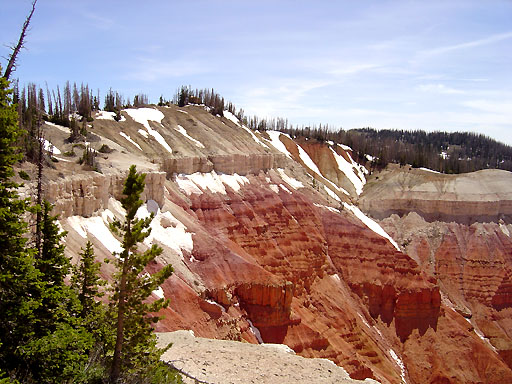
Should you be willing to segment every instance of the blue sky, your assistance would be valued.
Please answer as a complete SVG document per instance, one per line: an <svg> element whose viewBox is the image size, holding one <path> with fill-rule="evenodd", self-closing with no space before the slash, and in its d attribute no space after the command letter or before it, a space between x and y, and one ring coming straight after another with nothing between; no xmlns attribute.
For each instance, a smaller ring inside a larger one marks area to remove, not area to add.
<svg viewBox="0 0 512 384"><path fill-rule="evenodd" d="M512 1L393 1L211 0L207 1L119 0L39 0L26 46L19 59L19 66L14 75L23 84L30 82L53 87L68 80L100 89L101 99L110 87L130 97L139 92L148 94L151 101L157 102L160 95L170 99L179 85L190 85L194 88L213 88L250 114L286 117L293 124L327 124L346 129L362 127L480 132L512 145ZM7 45L16 42L21 26L30 7L30 0L0 0L3 17L0 26L0 42ZM7 56L9 52L2 44L0 56Z"/></svg>

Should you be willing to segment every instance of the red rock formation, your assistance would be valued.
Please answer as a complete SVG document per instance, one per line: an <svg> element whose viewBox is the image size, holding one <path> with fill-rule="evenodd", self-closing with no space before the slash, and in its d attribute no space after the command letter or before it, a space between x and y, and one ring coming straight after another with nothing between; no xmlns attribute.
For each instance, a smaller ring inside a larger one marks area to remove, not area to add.
<svg viewBox="0 0 512 384"><path fill-rule="evenodd" d="M260 331L265 342L284 342L303 356L328 358L346 368L353 378L373 377L383 382L398 382L402 373L388 352L391 348L405 355L414 351L417 364L410 359L405 364L412 369L405 373L411 382L433 382L447 378L441 374L453 344L445 335L453 327L457 328L457 338L464 347L466 364L471 364L471 349L476 345L485 361L498 361L491 350L484 346L471 329L453 325L466 323L458 314L446 315L435 279L427 276L413 259L397 250L385 239L371 231L349 212L338 214L313 205L309 197L295 190L292 194L280 189L278 194L269 188L263 176L249 176L250 184L244 185L238 194L228 189L227 195L206 193L190 196L190 209L207 235L207 245L195 240L193 255L199 262L189 265L208 286L207 296L222 306L225 313L214 304L199 301L195 306L208 316L208 329L198 325L193 329L207 336L242 338L255 341L244 320L245 315ZM449 382L464 382L469 376L474 381L492 382L493 372L476 369L469 374L450 372ZM427 375L418 365L427 361L436 361L440 368ZM241 329L237 336L222 329L225 324L237 325ZM274 282L249 278L244 272L273 278ZM420 347L426 340L437 347L422 352ZM499 376L512 378L512 372L499 369ZM223 243L212 248L212 238ZM284 183L278 180L272 174L272 182Z"/></svg>
<svg viewBox="0 0 512 384"><path fill-rule="evenodd" d="M412 216L401 219L396 218L387 220L384 223L390 232L398 234L397 230L404 223L409 223L409 231L401 232L406 239L408 253L416 255L422 269L438 278L449 304L462 315L471 320L476 329L497 351L502 360L511 368L512 342L512 299L511 301L512 240L503 232L498 224L488 223L476 223L470 226L453 223L428 223Z"/></svg>

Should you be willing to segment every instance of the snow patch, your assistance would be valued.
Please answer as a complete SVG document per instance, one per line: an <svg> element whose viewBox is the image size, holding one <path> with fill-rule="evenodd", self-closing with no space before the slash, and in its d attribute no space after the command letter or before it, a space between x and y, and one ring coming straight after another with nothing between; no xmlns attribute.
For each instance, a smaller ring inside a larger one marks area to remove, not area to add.
<svg viewBox="0 0 512 384"><path fill-rule="evenodd" d="M202 190L189 178L190 175L179 174L176 178L176 182L179 188L180 189L185 192L185 194L189 195L196 194L202 194Z"/></svg>
<svg viewBox="0 0 512 384"><path fill-rule="evenodd" d="M355 189L358 196L362 193L364 185L366 181L364 174L359 168L359 164L353 161L349 154L347 153L352 163L350 163L342 156L337 153L331 148L330 149L337 163L339 170L342 171L349 180L353 185ZM354 168L358 170L358 175L354 172Z"/></svg>
<svg viewBox="0 0 512 384"><path fill-rule="evenodd" d="M280 185L278 186L286 192L290 194L292 194L292 192L282 184L278 184Z"/></svg>
<svg viewBox="0 0 512 384"><path fill-rule="evenodd" d="M225 118L231 121L235 124L239 126L241 126L241 123L240 125L239 120L235 115L228 111L224 111L223 114Z"/></svg>
<svg viewBox="0 0 512 384"><path fill-rule="evenodd" d="M187 195L196 194L200 194L207 189L213 193L227 194L224 184L228 186L236 192L238 192L242 186L249 182L247 177L236 174L231 175L223 174L218 174L214 171L207 173L202 173L198 172L188 175L181 174L176 177L176 182L179 188L184 191Z"/></svg>
<svg viewBox="0 0 512 384"><path fill-rule="evenodd" d="M116 253L122 253L123 249L119 240L114 237L109 228L102 217L98 216L87 218L79 216L73 216L66 219L72 228L78 232L83 238L87 238L87 234L91 234L103 244L107 250L113 254Z"/></svg>
<svg viewBox="0 0 512 384"><path fill-rule="evenodd" d="M340 211L338 209L331 207L315 203L314 202L314 206L324 209L326 209L330 211L331 212L336 213L340 213Z"/></svg>
<svg viewBox="0 0 512 384"><path fill-rule="evenodd" d="M252 331L256 338L259 343L262 344L264 343L262 339L261 334L258 328L255 327L250 319L247 319L248 322L250 326L251 331Z"/></svg>
<svg viewBox="0 0 512 384"><path fill-rule="evenodd" d="M239 119L229 111L224 111L224 117L231 121L238 126L241 127L249 133L255 142L261 145L266 148L270 148L262 141L246 126L240 123Z"/></svg>
<svg viewBox="0 0 512 384"><path fill-rule="evenodd" d="M215 301L210 299L205 299L205 301L220 308L222 312L226 312L225 308L221 305Z"/></svg>
<svg viewBox="0 0 512 384"><path fill-rule="evenodd" d="M60 155L61 153L61 151L55 146L50 142L48 140L44 139L44 143L43 145L45 150L51 152L56 155Z"/></svg>
<svg viewBox="0 0 512 384"><path fill-rule="evenodd" d="M255 142L259 144L265 148L269 149L269 147L254 134L249 128L244 125L242 125L242 128L248 132L251 136Z"/></svg>
<svg viewBox="0 0 512 384"><path fill-rule="evenodd" d="M339 147L346 151L352 151L352 148L346 145L342 144L338 144Z"/></svg>
<svg viewBox="0 0 512 384"><path fill-rule="evenodd" d="M147 132L141 129L139 129L138 132L140 134L144 137L147 138L149 138L149 136Z"/></svg>
<svg viewBox="0 0 512 384"><path fill-rule="evenodd" d="M60 157L56 158L58 159L58 161L68 162L72 162L71 160Z"/></svg>
<svg viewBox="0 0 512 384"><path fill-rule="evenodd" d="M99 111L95 117L95 119L102 120L108 120L115 121L115 119L116 113L114 112L103 111ZM121 115L120 123L121 122L127 121L125 117Z"/></svg>
<svg viewBox="0 0 512 384"><path fill-rule="evenodd" d="M418 169L420 169L421 170L433 173L440 174L440 172L426 168L422 167Z"/></svg>
<svg viewBox="0 0 512 384"><path fill-rule="evenodd" d="M142 151L142 148L136 142L131 139L131 137L123 132L119 132L122 137L123 137L135 146L140 150Z"/></svg>
<svg viewBox="0 0 512 384"><path fill-rule="evenodd" d="M294 189L304 188L304 187L303 183L293 178L288 176L282 168L278 168L277 170L283 180L284 181L290 186Z"/></svg>
<svg viewBox="0 0 512 384"><path fill-rule="evenodd" d="M64 132L69 134L70 133L70 129L66 127L52 123L53 122L45 122L45 124L51 126L60 130Z"/></svg>
<svg viewBox="0 0 512 384"><path fill-rule="evenodd" d="M165 299L164 292L162 288L162 287L159 286L159 287L155 290L151 292L157 296L157 297L161 299Z"/></svg>
<svg viewBox="0 0 512 384"><path fill-rule="evenodd" d="M276 131L267 131L267 133L270 138L270 142L274 148L286 155L288 158L292 159L292 157L288 151L283 143L279 139L281 135L283 135L289 138L289 136L280 132Z"/></svg>
<svg viewBox="0 0 512 384"><path fill-rule="evenodd" d="M347 195L349 195L349 193L344 189L339 187L331 181L326 178L323 176L318 168L307 153L301 146L297 145L298 150L299 152L299 156L305 165L319 177L324 184L328 184L332 186L334 189Z"/></svg>
<svg viewBox="0 0 512 384"><path fill-rule="evenodd" d="M315 173L321 176L323 176L322 175L316 164L313 161L304 149L299 145L297 145L298 150L299 152L299 156L303 163Z"/></svg>
<svg viewBox="0 0 512 384"><path fill-rule="evenodd" d="M177 111L188 115L188 112L186 111L181 110L177 110Z"/></svg>
<svg viewBox="0 0 512 384"><path fill-rule="evenodd" d="M358 315L362 321L364 325L368 327L369 329L370 327L370 326L364 317L359 313L358 314Z"/></svg>
<svg viewBox="0 0 512 384"><path fill-rule="evenodd" d="M225 174L218 175L223 184L227 185L232 188L235 192L239 191L242 185L248 184L249 182L248 178L244 176L241 176L235 173L235 174L231 175Z"/></svg>
<svg viewBox="0 0 512 384"><path fill-rule="evenodd" d="M191 141L198 147L201 148L205 148L205 146L199 141L195 139L188 135L187 130L186 132L185 128L180 125L178 125L175 129L184 136Z"/></svg>
<svg viewBox="0 0 512 384"><path fill-rule="evenodd" d="M126 216L126 211L123 207L121 202L120 201L116 199L111 197L112 198L109 198L108 206L110 207L117 213L121 216L124 217Z"/></svg>
<svg viewBox="0 0 512 384"><path fill-rule="evenodd" d="M370 229L379 235L387 239L397 250L401 252L400 248L394 240L384 230L379 224L372 219L367 216L357 207L353 205L343 202L344 207L349 210L360 220Z"/></svg>
<svg viewBox="0 0 512 384"><path fill-rule="evenodd" d="M506 225L502 224L500 224L500 229L506 236L510 237L511 235L509 230Z"/></svg>
<svg viewBox="0 0 512 384"><path fill-rule="evenodd" d="M135 121L141 124L145 127L148 134L152 136L170 153L172 153L172 149L158 131L151 128L148 121L153 121L158 122L161 126L161 122L165 116L162 112L156 109L152 108L140 108L138 109L128 109L122 110L125 112Z"/></svg>
<svg viewBox="0 0 512 384"><path fill-rule="evenodd" d="M279 193L279 186L275 184L271 184L270 186L269 184L269 187L271 190L277 194Z"/></svg>
<svg viewBox="0 0 512 384"><path fill-rule="evenodd" d="M150 234L143 242L150 247L154 241L156 241L165 246L175 251L183 260L183 251L190 253L192 253L193 247L193 241L192 237L193 233L187 231L185 225L173 216L170 211L162 212L159 210L151 222L150 226L151 230ZM141 211L141 216L150 214L145 205L138 209ZM172 225L164 227L161 221L165 221Z"/></svg>
<svg viewBox="0 0 512 384"><path fill-rule="evenodd" d="M101 216L105 223L110 223L114 221L115 216L113 212L108 209L105 209L102 213L101 211Z"/></svg>
<svg viewBox="0 0 512 384"><path fill-rule="evenodd" d="M330 189L326 186L324 184L324 188L328 195L339 202L341 202L341 199Z"/></svg>
<svg viewBox="0 0 512 384"><path fill-rule="evenodd" d="M401 375L402 383L407 383L405 378L406 372L403 362L394 351L393 349L390 349L389 352L390 355L396 363L400 369L401 371Z"/></svg>

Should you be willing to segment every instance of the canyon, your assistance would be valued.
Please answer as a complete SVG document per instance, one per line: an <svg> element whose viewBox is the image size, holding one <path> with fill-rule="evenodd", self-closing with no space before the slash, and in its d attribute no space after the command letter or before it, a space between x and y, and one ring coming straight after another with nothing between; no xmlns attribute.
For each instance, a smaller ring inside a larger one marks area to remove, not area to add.
<svg viewBox="0 0 512 384"><path fill-rule="evenodd" d="M370 173L368 164L358 164L350 148L340 144L295 138L276 132L252 132L226 110L223 117L212 115L202 106L140 108L121 111L124 119L118 122L103 113L96 116L84 145L99 150L104 144L111 150L97 153L95 170L76 163L82 147L67 141L69 129L46 123L45 136L53 146L54 167L45 169L44 192L67 233L66 252L74 261L88 238L93 243L97 260L113 259L121 244L109 231L108 225L114 217L122 218L124 213L119 201L126 172L131 163L147 175L144 196L146 212L153 212L152 232L142 248L158 243L165 251L146 269L149 273L171 263L175 272L153 296L171 298L171 305L160 313L165 318L155 325L158 332L190 330L198 337L256 343L284 344L303 357L328 359L344 369L353 380L371 379L381 383L512 383L512 172L490 170L458 175L443 175L426 170L395 166ZM101 274L108 280L113 265L104 263ZM34 188L27 182L23 193L29 197ZM29 164L21 165L26 172L35 173Z"/></svg>

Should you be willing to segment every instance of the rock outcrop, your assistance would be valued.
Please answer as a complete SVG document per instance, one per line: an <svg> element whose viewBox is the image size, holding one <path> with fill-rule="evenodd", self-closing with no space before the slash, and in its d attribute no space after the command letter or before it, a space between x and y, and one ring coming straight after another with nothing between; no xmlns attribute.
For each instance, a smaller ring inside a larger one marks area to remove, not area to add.
<svg viewBox="0 0 512 384"><path fill-rule="evenodd" d="M471 224L475 222L498 222L501 218L508 223L512 223L512 172L500 170L487 170L458 175L449 175L434 173L430 171L405 167L391 166L379 174L378 179L374 179L359 200L360 207L366 212L370 213L372 217L383 219L393 214L402 216L415 211L428 221L440 221L449 222L453 221L465 224Z"/></svg>
<svg viewBox="0 0 512 384"><path fill-rule="evenodd" d="M119 200L122 196L122 192L125 175L121 173L106 175L95 172L90 173L66 177L54 181L50 181L44 185L43 195L50 203L54 204L54 211L58 213L63 218L76 215L85 217L89 217L100 210L108 208L108 203L110 196ZM146 182L145 189L141 197L144 201L153 200L157 202L159 206L163 206L164 202L164 185L167 175L163 172L147 172L145 182Z"/></svg>

